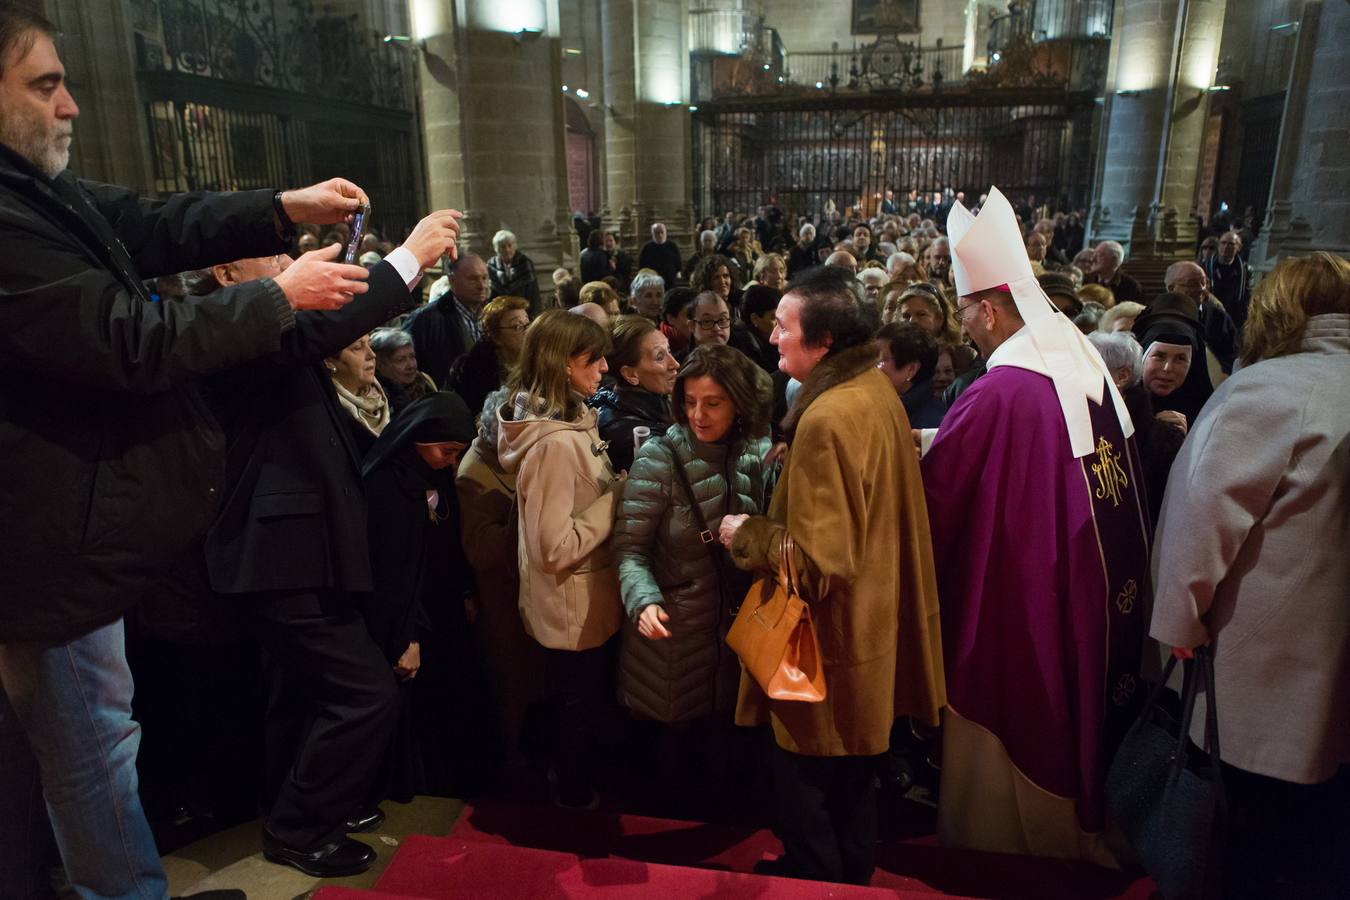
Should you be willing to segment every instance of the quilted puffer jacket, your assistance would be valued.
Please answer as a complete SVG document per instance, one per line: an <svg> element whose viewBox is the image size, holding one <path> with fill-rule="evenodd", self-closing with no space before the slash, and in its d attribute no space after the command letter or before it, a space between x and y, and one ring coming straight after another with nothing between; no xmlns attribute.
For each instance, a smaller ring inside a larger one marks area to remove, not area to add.
<svg viewBox="0 0 1350 900"><path fill-rule="evenodd" d="M674 474L674 458L678 456L710 530L715 534L724 514L761 512L767 504L768 469L762 461L770 446L766 438L732 444L702 444L684 426L674 424L663 437L648 440L639 451L625 483L610 548L618 564L622 599L627 616L622 643L619 682L621 701L639 716L671 724L734 709L739 671L738 661L723 640L731 622L731 605L741 602L750 580L723 556L722 573L728 580L725 591L718 591L718 570L707 549L724 554L720 543L703 544L687 496ZM650 641L639 634L635 623L644 607L660 603L670 618L665 624L672 637Z"/></svg>

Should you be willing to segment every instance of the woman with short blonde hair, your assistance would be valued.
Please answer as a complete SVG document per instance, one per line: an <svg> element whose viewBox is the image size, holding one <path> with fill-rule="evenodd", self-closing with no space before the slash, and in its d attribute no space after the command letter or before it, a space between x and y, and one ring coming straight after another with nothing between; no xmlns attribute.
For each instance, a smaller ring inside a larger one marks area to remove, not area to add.
<svg viewBox="0 0 1350 900"><path fill-rule="evenodd" d="M752 281L782 291L786 284L787 263L784 257L777 253L765 253L756 260L753 269Z"/></svg>
<svg viewBox="0 0 1350 900"><path fill-rule="evenodd" d="M1243 365L1216 389L1188 436L1172 468L1154 546L1154 606L1150 634L1185 657L1204 645L1212 652L1215 681L1198 702L1190 739L1203 740L1206 702L1215 697L1229 827L1222 860L1225 896L1345 896L1344 838L1350 819L1343 788L1350 769L1350 734L1345 713L1350 706L1350 617L1345 613L1350 564L1344 538L1350 511L1350 406L1344 396L1350 381L1350 262L1321 251L1281 262L1256 288L1244 328Z"/></svg>
<svg viewBox="0 0 1350 900"><path fill-rule="evenodd" d="M446 387L459 394L474 413L480 412L487 395L501 387L510 370L517 362L530 319L529 313L530 303L525 297L504 295L493 298L485 305L480 315L484 335L469 350L452 364Z"/></svg>
<svg viewBox="0 0 1350 900"><path fill-rule="evenodd" d="M581 287L579 304L593 303L605 309L606 313L611 316L619 315L620 294L616 290L604 281L591 281Z"/></svg>

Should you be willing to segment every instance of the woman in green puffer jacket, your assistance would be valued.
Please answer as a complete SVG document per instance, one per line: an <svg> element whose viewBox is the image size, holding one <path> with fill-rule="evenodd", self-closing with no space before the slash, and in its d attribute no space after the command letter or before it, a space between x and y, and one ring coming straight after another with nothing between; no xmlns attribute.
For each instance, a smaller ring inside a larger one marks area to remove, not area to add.
<svg viewBox="0 0 1350 900"><path fill-rule="evenodd" d="M621 701L638 717L669 724L686 723L712 716L730 721L738 688L739 662L723 641L734 611L748 588L748 577L736 569L715 539L705 543L699 534L705 529L715 536L723 515L758 512L767 507L770 467L765 464L772 387L767 375L738 350L712 343L695 348L681 369L672 395L676 423L661 437L649 439L640 447L623 490L610 547L618 563L622 599L627 616L622 645L619 682ZM690 491L698 503L703 523L691 508Z"/></svg>

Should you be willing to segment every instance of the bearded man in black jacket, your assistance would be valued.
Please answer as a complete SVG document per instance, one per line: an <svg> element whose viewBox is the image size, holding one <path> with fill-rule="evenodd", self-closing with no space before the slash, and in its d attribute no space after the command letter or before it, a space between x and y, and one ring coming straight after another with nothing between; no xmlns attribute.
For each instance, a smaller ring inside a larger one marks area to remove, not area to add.
<svg viewBox="0 0 1350 900"><path fill-rule="evenodd" d="M330 225L347 218L367 198L354 184L338 179L297 191L187 194L150 202L125 189L78 180L65 172L77 106L67 89L50 22L12 3L0 3L0 237L7 251L0 259L0 540L0 722L20 724L4 753L29 743L39 761L43 792L69 882L82 896L166 896L165 874L138 798L135 762L140 732L130 713L132 686L124 649L122 617L212 520L224 476L221 433L193 384L201 377L281 350L295 339L295 309L336 309L367 289L365 269L333 263L335 248L308 253L278 277L172 303L151 303L143 279L234 259L282 253L294 234L292 219ZM22 842L3 834L0 883L25 891L29 878L12 857ZM5 815L3 828L23 828L25 817Z"/></svg>

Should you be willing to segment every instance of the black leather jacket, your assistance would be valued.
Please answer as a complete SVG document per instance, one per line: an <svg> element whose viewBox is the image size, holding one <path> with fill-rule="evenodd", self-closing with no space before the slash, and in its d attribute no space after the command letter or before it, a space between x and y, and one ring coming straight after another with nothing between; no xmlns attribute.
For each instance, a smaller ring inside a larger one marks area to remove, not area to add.
<svg viewBox="0 0 1350 900"><path fill-rule="evenodd" d="M625 471L631 467L635 453L633 427L646 426L650 428L652 437L663 435L673 421L669 397L651 392L638 387L622 387L616 386L601 388L587 404L597 410L598 430L603 440L609 442L608 455L615 471Z"/></svg>

